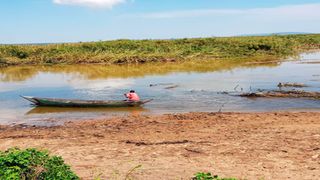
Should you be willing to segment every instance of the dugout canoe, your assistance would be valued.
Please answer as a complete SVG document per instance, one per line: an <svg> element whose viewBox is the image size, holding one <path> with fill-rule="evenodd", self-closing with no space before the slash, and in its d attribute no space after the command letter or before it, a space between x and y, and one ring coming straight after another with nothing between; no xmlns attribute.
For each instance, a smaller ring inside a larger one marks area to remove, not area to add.
<svg viewBox="0 0 320 180"><path fill-rule="evenodd" d="M20 96L23 98L33 103L34 105L39 106L61 107L138 107L151 101L152 101L152 99L139 101L128 101L122 100L124 101L118 100L120 101L114 100L107 101L99 100L87 100L67 99L46 98L33 97L29 96Z"/></svg>

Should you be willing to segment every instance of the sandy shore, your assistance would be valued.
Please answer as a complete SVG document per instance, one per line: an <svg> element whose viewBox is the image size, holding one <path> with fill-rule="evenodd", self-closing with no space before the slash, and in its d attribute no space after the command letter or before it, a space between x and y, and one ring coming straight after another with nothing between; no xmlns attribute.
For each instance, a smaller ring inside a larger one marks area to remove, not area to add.
<svg viewBox="0 0 320 180"><path fill-rule="evenodd" d="M96 175L104 179L122 179L127 175L134 179L190 179L197 171L208 171L223 177L232 177L250 179L317 179L320 174L320 113L309 112L305 113L290 113L283 112L279 113L193 113L173 115L128 117L100 120L91 120L69 123L59 127L16 127L0 126L0 150L16 146L21 148L34 147L48 150L53 154L61 155L82 179L93 179ZM129 170L139 165L141 166L128 175Z"/></svg>

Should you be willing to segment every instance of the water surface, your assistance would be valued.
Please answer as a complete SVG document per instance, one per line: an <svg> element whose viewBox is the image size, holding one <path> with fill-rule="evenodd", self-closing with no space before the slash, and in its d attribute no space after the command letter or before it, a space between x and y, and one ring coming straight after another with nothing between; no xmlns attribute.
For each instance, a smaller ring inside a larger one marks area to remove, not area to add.
<svg viewBox="0 0 320 180"><path fill-rule="evenodd" d="M112 66L100 65L77 65L55 66L25 66L0 68L0 124L8 124L21 123L43 125L49 125L72 120L94 118L132 114L152 114L175 113L195 111L247 111L266 111L291 110L318 111L320 107L320 101L307 99L276 99L272 98L250 99L232 96L220 92L227 91L241 91L246 92L261 89L274 90L279 82L293 82L304 83L309 86L302 90L311 91L320 91L320 52L303 54L295 60L265 63L253 63L236 60L195 61L183 63L159 63L139 65ZM69 108L35 108L26 101L19 97L19 95L46 97L81 99L123 100L123 94L131 89L135 89L143 99L155 99L141 108L119 108L113 109L99 108L89 109L83 108L79 109ZM171 89L165 89L173 84L179 86ZM150 86L150 84L165 84L156 86Z"/></svg>

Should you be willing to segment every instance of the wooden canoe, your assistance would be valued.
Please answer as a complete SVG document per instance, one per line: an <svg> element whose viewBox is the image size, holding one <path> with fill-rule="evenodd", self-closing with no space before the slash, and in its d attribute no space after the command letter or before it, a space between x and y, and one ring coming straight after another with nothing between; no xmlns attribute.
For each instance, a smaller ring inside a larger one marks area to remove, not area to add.
<svg viewBox="0 0 320 180"><path fill-rule="evenodd" d="M34 105L39 106L63 107L137 107L149 102L153 100L152 99L148 100L138 101L124 101L126 100L120 101L122 100L116 101L117 100L112 101L92 100L86 100L66 99L46 98L33 97L29 96L20 96L23 98L33 103Z"/></svg>

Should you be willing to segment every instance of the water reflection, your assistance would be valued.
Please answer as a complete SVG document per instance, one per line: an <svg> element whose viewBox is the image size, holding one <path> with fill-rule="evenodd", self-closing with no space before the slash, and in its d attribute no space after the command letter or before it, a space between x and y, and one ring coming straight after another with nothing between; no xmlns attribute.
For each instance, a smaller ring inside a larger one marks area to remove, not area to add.
<svg viewBox="0 0 320 180"><path fill-rule="evenodd" d="M111 113L121 113L125 112L129 114L130 115L140 115L145 112L148 112L148 110L142 107L133 107L127 108L129 107L123 108L80 108L56 107L35 107L29 111L24 114L27 115L45 114L56 113L75 113L79 112L86 113L106 113L104 114Z"/></svg>
<svg viewBox="0 0 320 180"><path fill-rule="evenodd" d="M40 66L15 66L3 68L0 68L0 81L5 82L9 82L26 81L29 79L33 78L41 73L65 74L71 74L77 78L81 77L87 79L93 80L97 79L118 78L131 78L142 77L150 75L164 75L169 73L186 72L199 72L203 73L207 72L229 70L238 67L249 67L253 68L258 66L262 66L262 64L256 63L251 63L247 60L236 59L238 60L197 60L185 62L163 63L151 63L136 65L72 65ZM280 63L274 62L273 63L263 64L263 66L270 67L275 67ZM251 62L256 62L256 60L252 59Z"/></svg>

